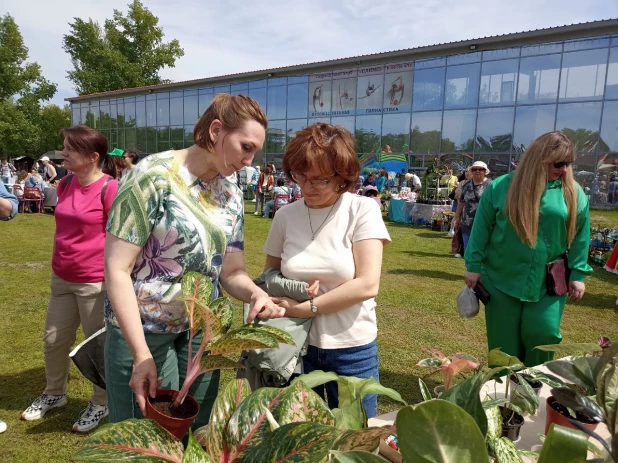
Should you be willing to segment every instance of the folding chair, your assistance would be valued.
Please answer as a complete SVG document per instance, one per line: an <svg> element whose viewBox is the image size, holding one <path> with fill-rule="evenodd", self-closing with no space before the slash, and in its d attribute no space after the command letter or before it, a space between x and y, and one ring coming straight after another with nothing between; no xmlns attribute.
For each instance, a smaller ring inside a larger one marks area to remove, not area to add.
<svg viewBox="0 0 618 463"><path fill-rule="evenodd" d="M24 187L24 193L23 197L25 202L33 202L37 203L37 209L39 213L44 212L44 201L42 192L36 187ZM24 206L25 208L25 203Z"/></svg>
<svg viewBox="0 0 618 463"><path fill-rule="evenodd" d="M302 199L302 197L303 197L301 192L297 192L296 194L295 192L294 199L297 200Z"/></svg>
<svg viewBox="0 0 618 463"><path fill-rule="evenodd" d="M283 207L289 203L290 199L290 195L288 194L277 194L274 196L273 211L273 218L277 210Z"/></svg>
<svg viewBox="0 0 618 463"><path fill-rule="evenodd" d="M19 203L18 206L18 212L25 212L25 209L26 201L24 197L24 193L23 189L21 185L17 184L13 185L13 193L17 198Z"/></svg>

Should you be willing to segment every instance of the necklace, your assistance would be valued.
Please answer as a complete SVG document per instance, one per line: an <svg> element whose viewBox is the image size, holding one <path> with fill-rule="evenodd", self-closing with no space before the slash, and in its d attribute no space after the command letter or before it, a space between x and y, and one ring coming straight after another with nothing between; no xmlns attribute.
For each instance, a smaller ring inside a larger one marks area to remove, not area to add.
<svg viewBox="0 0 618 463"><path fill-rule="evenodd" d="M307 207L309 219L309 223L312 234L311 240L313 241L316 235L320 230L328 219L331 213L338 202L340 198L338 198L329 211L326 217L322 223L317 229L314 233L311 221L310 210L310 209L311 208Z"/></svg>

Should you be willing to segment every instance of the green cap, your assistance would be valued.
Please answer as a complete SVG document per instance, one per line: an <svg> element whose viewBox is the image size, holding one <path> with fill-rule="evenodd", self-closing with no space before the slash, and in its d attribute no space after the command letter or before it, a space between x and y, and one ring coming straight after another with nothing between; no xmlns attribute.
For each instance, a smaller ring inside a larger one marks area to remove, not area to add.
<svg viewBox="0 0 618 463"><path fill-rule="evenodd" d="M125 150L119 148L115 148L114 150L109 153L108 154L112 156L117 156L122 157L125 151Z"/></svg>

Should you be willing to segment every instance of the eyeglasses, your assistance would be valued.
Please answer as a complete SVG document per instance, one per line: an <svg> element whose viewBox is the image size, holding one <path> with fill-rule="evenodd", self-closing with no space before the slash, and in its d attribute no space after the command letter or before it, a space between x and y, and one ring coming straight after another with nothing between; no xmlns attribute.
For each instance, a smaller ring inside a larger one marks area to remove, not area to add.
<svg viewBox="0 0 618 463"><path fill-rule="evenodd" d="M560 169L566 166L567 167L568 167L573 163L571 162L554 162L553 165L555 169Z"/></svg>
<svg viewBox="0 0 618 463"><path fill-rule="evenodd" d="M471 172L484 172L487 171L483 168L473 168L472 167Z"/></svg>
<svg viewBox="0 0 618 463"><path fill-rule="evenodd" d="M321 190L326 188L331 182L332 178L336 177L336 174L331 177L331 179L321 180L313 180L309 179L306 175L298 173L291 172L291 177L296 183L300 185L304 184L308 182L315 188Z"/></svg>

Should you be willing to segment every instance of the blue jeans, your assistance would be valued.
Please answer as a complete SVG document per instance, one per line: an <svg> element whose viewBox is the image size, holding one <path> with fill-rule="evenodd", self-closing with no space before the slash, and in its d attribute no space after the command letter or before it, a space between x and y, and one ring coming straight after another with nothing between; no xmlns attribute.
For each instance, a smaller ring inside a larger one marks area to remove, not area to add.
<svg viewBox="0 0 618 463"><path fill-rule="evenodd" d="M463 245L464 251L464 253L466 249L469 241L470 235L471 237L470 233L464 233L462 230Z"/></svg>
<svg viewBox="0 0 618 463"><path fill-rule="evenodd" d="M266 202L266 205L263 217L269 218L270 217L270 213L274 205L274 200L269 200L271 201Z"/></svg>
<svg viewBox="0 0 618 463"><path fill-rule="evenodd" d="M10 182L10 177L6 176L8 177L2 176L1 179L2 183L7 184L11 183Z"/></svg>
<svg viewBox="0 0 618 463"><path fill-rule="evenodd" d="M456 211L458 207L458 200L456 199L454 200L453 201L452 208L451 212L456 212Z"/></svg>
<svg viewBox="0 0 618 463"><path fill-rule="evenodd" d="M372 377L379 382L377 341L375 340L368 344L356 347L335 349L323 349L309 345L307 354L303 358L304 373L309 373L316 370L335 373L342 376L350 376L362 378L368 378ZM338 407L338 389L337 382L332 381L313 390L324 399L326 394L330 409ZM377 394L365 395L362 402L368 418L377 417Z"/></svg>

